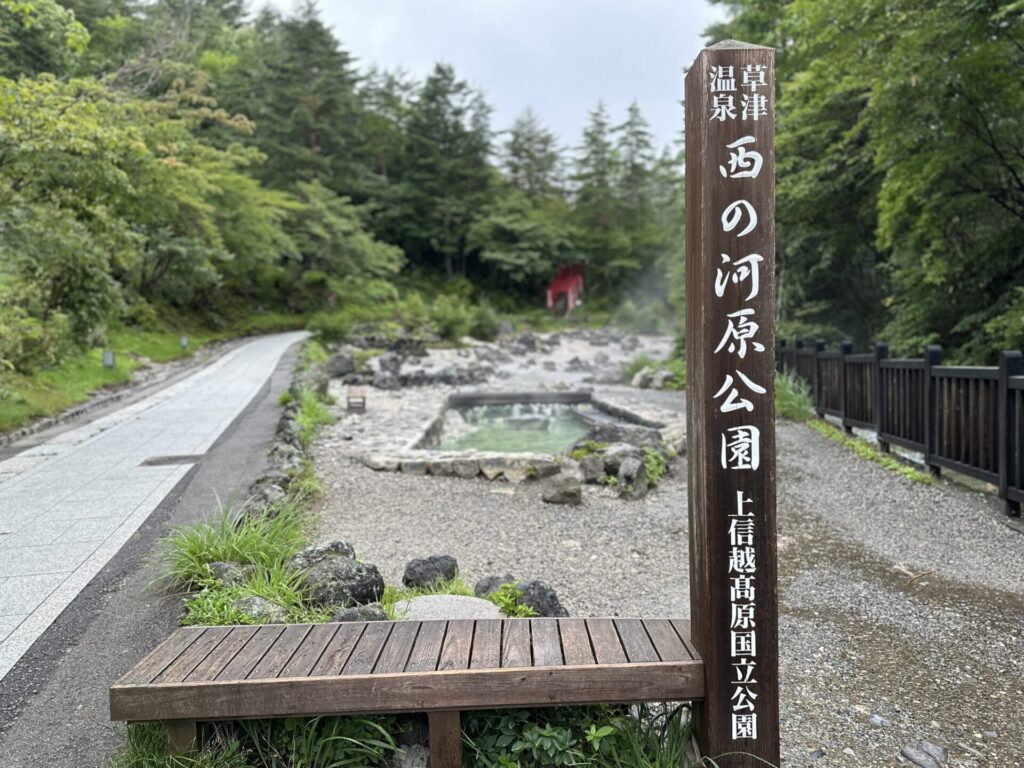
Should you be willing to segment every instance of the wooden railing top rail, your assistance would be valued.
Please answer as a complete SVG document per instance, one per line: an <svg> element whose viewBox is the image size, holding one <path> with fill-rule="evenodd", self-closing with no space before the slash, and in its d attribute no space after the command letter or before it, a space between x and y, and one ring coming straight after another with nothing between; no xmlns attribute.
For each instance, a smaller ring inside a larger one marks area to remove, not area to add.
<svg viewBox="0 0 1024 768"><path fill-rule="evenodd" d="M972 379L995 380L998 378L998 368L994 367L945 366L933 366L931 369L933 377L957 379Z"/></svg>

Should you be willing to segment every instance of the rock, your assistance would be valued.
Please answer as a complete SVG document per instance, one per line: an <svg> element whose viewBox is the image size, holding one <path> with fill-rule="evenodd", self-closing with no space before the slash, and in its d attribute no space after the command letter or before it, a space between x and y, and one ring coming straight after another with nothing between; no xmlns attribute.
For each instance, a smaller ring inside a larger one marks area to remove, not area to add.
<svg viewBox="0 0 1024 768"><path fill-rule="evenodd" d="M920 749L929 755L939 763L945 762L949 758L948 750L942 747L940 747L926 740L922 740L919 744Z"/></svg>
<svg viewBox="0 0 1024 768"><path fill-rule="evenodd" d="M653 373L653 369L649 366L645 366L635 373L631 381L631 386L639 388L647 388L650 384Z"/></svg>
<svg viewBox="0 0 1024 768"><path fill-rule="evenodd" d="M430 475L437 476L451 476L453 473L453 465L450 459L427 460L427 470Z"/></svg>
<svg viewBox="0 0 1024 768"><path fill-rule="evenodd" d="M283 607L263 597L254 595L232 601L232 608L241 611L256 621L262 623L282 623L286 622L287 612Z"/></svg>
<svg viewBox="0 0 1024 768"><path fill-rule="evenodd" d="M628 459L633 459L642 460L643 455L641 449L634 445L620 442L608 446L600 452L603 463L603 468L602 472L612 475L616 475L624 461Z"/></svg>
<svg viewBox="0 0 1024 768"><path fill-rule="evenodd" d="M519 582L518 586L522 593L520 603L529 606L541 617L567 617L568 613L561 604L557 595L553 588L545 582L537 580Z"/></svg>
<svg viewBox="0 0 1024 768"><path fill-rule="evenodd" d="M489 601L480 598L455 595L427 595L400 601L394 606L395 615L401 620L417 621L467 619L490 619L503 618L497 606Z"/></svg>
<svg viewBox="0 0 1024 768"><path fill-rule="evenodd" d="M397 375L389 371L383 370L379 370L374 373L371 384L376 388L386 390L396 390L401 388L401 380Z"/></svg>
<svg viewBox="0 0 1024 768"><path fill-rule="evenodd" d="M657 390L663 390L668 382L674 380L675 376L671 371L662 369L655 372L652 376L650 382L650 387Z"/></svg>
<svg viewBox="0 0 1024 768"><path fill-rule="evenodd" d="M484 577L478 580L474 588L474 594L478 597L485 597L497 591L503 584L515 583L516 579L510 573L503 576L492 575Z"/></svg>
<svg viewBox="0 0 1024 768"><path fill-rule="evenodd" d="M596 454L590 454L585 456L580 460L579 464L582 475L583 481L587 483L597 483L604 474L605 462L603 456Z"/></svg>
<svg viewBox="0 0 1024 768"><path fill-rule="evenodd" d="M324 367L326 374L332 378L339 378L351 373L354 373L356 369L354 353L351 348L346 347L333 355L327 362Z"/></svg>
<svg viewBox="0 0 1024 768"><path fill-rule="evenodd" d="M603 421L592 425L586 438L597 442L610 443L627 443L641 447L657 447L661 441L661 435L657 429L640 425L617 422L607 422Z"/></svg>
<svg viewBox="0 0 1024 768"><path fill-rule="evenodd" d="M426 558L414 559L407 564L403 576L403 584L408 587L430 587L455 578L458 573L458 564L454 557L447 555L433 555Z"/></svg>
<svg viewBox="0 0 1024 768"><path fill-rule="evenodd" d="M868 719L869 724L876 727L891 727L892 725L891 721L876 714L871 714Z"/></svg>
<svg viewBox="0 0 1024 768"><path fill-rule="evenodd" d="M347 607L379 601L384 589L384 580L374 564L360 563L342 549L310 548L301 552L290 561L292 566L303 572L302 583L309 593L310 601L318 605ZM332 544L345 545L344 541Z"/></svg>
<svg viewBox="0 0 1024 768"><path fill-rule="evenodd" d="M371 455L363 460L364 465L373 470L378 471L397 471L400 467L400 460L396 458L380 455Z"/></svg>
<svg viewBox="0 0 1024 768"><path fill-rule="evenodd" d="M423 745L413 744L402 748L396 755L394 759L394 768L428 768L429 751Z"/></svg>
<svg viewBox="0 0 1024 768"><path fill-rule="evenodd" d="M552 372L557 370L557 364L553 361L544 361L542 364L543 369L547 371Z"/></svg>
<svg viewBox="0 0 1024 768"><path fill-rule="evenodd" d="M561 465L556 461L549 459L539 459L530 461L527 465L527 475L539 478L547 478L558 474L561 470Z"/></svg>
<svg viewBox="0 0 1024 768"><path fill-rule="evenodd" d="M599 365L606 365L610 363L610 356L606 352L602 351L597 353L594 357L594 362Z"/></svg>
<svg viewBox="0 0 1024 768"><path fill-rule="evenodd" d="M987 731L982 732L983 739L987 742L995 741L998 737L998 733L994 731Z"/></svg>
<svg viewBox="0 0 1024 768"><path fill-rule="evenodd" d="M380 371L389 373L397 377L401 370L402 360L400 356L394 352L387 352L376 358L377 365Z"/></svg>
<svg viewBox="0 0 1024 768"><path fill-rule="evenodd" d="M240 584L246 581L253 573L255 569L252 565L244 564L233 562L213 562L208 564L211 574L225 586L232 586Z"/></svg>
<svg viewBox="0 0 1024 768"><path fill-rule="evenodd" d="M422 475L427 475L427 462L423 460L406 459L401 461L400 467L403 474Z"/></svg>
<svg viewBox="0 0 1024 768"><path fill-rule="evenodd" d="M354 622L385 621L389 619L381 604L377 602L348 608L342 608L335 611L330 618L330 622Z"/></svg>
<svg viewBox="0 0 1024 768"><path fill-rule="evenodd" d="M582 489L580 479L572 475L560 474L545 481L542 493L542 499L546 502L560 504L580 504L582 500Z"/></svg>
<svg viewBox="0 0 1024 768"><path fill-rule="evenodd" d="M810 759L812 763L826 756L826 751L819 748L810 753Z"/></svg>
<svg viewBox="0 0 1024 768"><path fill-rule="evenodd" d="M631 457L624 460L620 466L617 478L617 487L620 498L631 500L636 500L644 497L648 491L649 483L646 467L641 460Z"/></svg>
<svg viewBox="0 0 1024 768"><path fill-rule="evenodd" d="M918 749L908 746L901 749L900 754L913 764L919 768L941 768L941 764L930 755Z"/></svg>
<svg viewBox="0 0 1024 768"><path fill-rule="evenodd" d="M354 547L351 543L339 540L334 540L308 547L295 554L290 561L293 567L299 570L305 570L328 558L337 557L356 558L356 553Z"/></svg>
<svg viewBox="0 0 1024 768"><path fill-rule="evenodd" d="M479 460L475 459L466 458L464 459L454 459L452 462L453 473L458 477L466 479L475 478L480 472L480 465Z"/></svg>

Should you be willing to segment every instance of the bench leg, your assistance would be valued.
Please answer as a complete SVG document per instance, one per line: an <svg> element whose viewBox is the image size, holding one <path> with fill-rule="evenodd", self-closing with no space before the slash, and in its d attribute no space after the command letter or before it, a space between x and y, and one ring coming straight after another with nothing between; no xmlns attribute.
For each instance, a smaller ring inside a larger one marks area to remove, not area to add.
<svg viewBox="0 0 1024 768"><path fill-rule="evenodd" d="M173 755L195 753L198 749L198 734L196 721L182 720L169 720L164 722L167 732L167 753Z"/></svg>
<svg viewBox="0 0 1024 768"><path fill-rule="evenodd" d="M428 712L429 738L430 768L461 768L462 762L462 745L460 719L459 711Z"/></svg>

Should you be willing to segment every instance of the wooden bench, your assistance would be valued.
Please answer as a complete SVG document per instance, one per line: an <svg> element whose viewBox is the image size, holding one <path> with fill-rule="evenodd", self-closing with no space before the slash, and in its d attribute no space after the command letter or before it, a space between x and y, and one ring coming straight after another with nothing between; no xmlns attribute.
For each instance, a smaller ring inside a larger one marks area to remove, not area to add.
<svg viewBox="0 0 1024 768"><path fill-rule="evenodd" d="M583 704L698 700L704 697L704 665L689 641L689 622L664 619L535 619L428 621L205 627L179 629L110 688L111 720L165 722L172 752L196 748L198 722L300 716L417 712L427 712L432 768L461 767L460 710Z"/></svg>
<svg viewBox="0 0 1024 768"><path fill-rule="evenodd" d="M348 390L346 401L346 408L348 413L365 413L366 409L366 393L364 388L352 388Z"/></svg>

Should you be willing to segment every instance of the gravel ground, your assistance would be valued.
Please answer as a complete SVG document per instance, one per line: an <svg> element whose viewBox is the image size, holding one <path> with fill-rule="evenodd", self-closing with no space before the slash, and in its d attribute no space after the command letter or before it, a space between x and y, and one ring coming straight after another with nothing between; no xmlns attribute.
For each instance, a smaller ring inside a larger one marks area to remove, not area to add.
<svg viewBox="0 0 1024 768"><path fill-rule="evenodd" d="M995 499L946 481L924 487L867 462L802 425L782 423L778 429L782 718L783 765L859 768L907 764L899 749L925 739L950 750L949 766L1024 767L1024 538L1003 526ZM583 505L574 508L542 503L537 485L374 473L357 462L359 452L400 443L438 410L446 392L436 387L393 393L372 391L366 417L346 417L325 431L317 445L316 468L330 489L320 506L320 537L350 539L364 558L377 564L389 583L399 583L407 560L431 554L454 554L468 580L502 572L550 582L573 615L675 616L688 615L688 586L685 460L680 459L660 487L642 502L622 502L608 489L586 486ZM683 411L682 395L621 387L598 387L597 395L677 423ZM577 345L573 353L587 360L588 350ZM870 716L882 717L888 725L871 725Z"/></svg>

